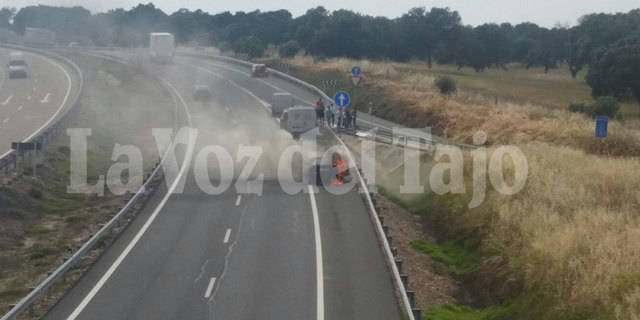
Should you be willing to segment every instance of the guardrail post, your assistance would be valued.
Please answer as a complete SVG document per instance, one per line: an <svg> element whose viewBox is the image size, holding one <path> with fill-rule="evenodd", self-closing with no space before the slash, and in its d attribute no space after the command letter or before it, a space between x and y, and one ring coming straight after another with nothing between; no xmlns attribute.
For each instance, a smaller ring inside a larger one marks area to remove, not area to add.
<svg viewBox="0 0 640 320"><path fill-rule="evenodd" d="M395 259L395 262L398 269L399 273L403 273L403 261L400 259Z"/></svg>
<svg viewBox="0 0 640 320"><path fill-rule="evenodd" d="M412 308L415 307L415 292L410 290L407 290L406 293L410 303L410 305Z"/></svg>
<svg viewBox="0 0 640 320"><path fill-rule="evenodd" d="M415 319L417 320L422 319L422 310L419 308L413 308L412 311L414 318Z"/></svg>
<svg viewBox="0 0 640 320"><path fill-rule="evenodd" d="M408 275L406 274L401 274L400 277L403 284L405 288L408 287Z"/></svg>

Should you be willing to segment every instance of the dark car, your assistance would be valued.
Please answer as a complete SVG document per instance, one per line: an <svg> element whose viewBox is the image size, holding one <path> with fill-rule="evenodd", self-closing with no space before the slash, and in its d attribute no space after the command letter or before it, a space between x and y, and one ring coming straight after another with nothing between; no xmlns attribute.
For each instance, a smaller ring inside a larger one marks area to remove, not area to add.
<svg viewBox="0 0 640 320"><path fill-rule="evenodd" d="M205 102L209 101L212 99L212 95L211 91L208 86L202 85L200 85L195 87L193 95L193 99L196 101Z"/></svg>
<svg viewBox="0 0 640 320"><path fill-rule="evenodd" d="M253 64L251 70L251 76L254 77L268 77L268 71L266 65L262 64Z"/></svg>

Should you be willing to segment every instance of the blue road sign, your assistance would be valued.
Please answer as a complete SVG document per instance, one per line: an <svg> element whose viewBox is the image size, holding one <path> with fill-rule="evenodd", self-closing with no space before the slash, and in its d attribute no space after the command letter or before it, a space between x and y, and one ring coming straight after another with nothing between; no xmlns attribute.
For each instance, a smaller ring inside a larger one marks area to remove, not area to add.
<svg viewBox="0 0 640 320"><path fill-rule="evenodd" d="M344 91L338 91L334 96L334 104L340 107L345 107L349 105L350 101L350 97L348 93Z"/></svg>
<svg viewBox="0 0 640 320"><path fill-rule="evenodd" d="M596 123L595 136L599 138L603 138L607 136L608 121L608 117L604 116L600 116L596 117Z"/></svg>
<svg viewBox="0 0 640 320"><path fill-rule="evenodd" d="M359 66L356 66L352 67L352 75L355 76L359 76L361 72L361 68Z"/></svg>

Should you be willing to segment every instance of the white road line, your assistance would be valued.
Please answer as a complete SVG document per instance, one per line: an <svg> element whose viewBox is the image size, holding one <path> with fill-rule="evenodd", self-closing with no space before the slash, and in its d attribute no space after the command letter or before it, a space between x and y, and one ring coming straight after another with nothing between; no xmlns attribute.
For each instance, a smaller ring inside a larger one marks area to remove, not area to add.
<svg viewBox="0 0 640 320"><path fill-rule="evenodd" d="M1 103L0 104L2 105L6 105L12 100L13 96L14 95L9 95L7 99Z"/></svg>
<svg viewBox="0 0 640 320"><path fill-rule="evenodd" d="M9 122L10 118L7 118L3 120L3 123L5 123Z"/></svg>
<svg viewBox="0 0 640 320"><path fill-rule="evenodd" d="M207 299L211 297L211 294L215 284L216 280L216 278L214 277L212 278L211 278L206 290L204 297Z"/></svg>
<svg viewBox="0 0 640 320"><path fill-rule="evenodd" d="M19 111L23 110L23 106L21 104L18 108L18 112Z"/></svg>
<svg viewBox="0 0 640 320"><path fill-rule="evenodd" d="M70 95L72 86L72 82L71 77L65 68L58 63L48 58L42 57L47 61L62 70L65 75L67 79L68 86L66 92L62 101L58 109L54 115L43 125L37 130L23 141L24 142L28 141L32 139L37 135L45 128L49 126L58 116L64 108Z"/></svg>
<svg viewBox="0 0 640 320"><path fill-rule="evenodd" d="M238 195L236 201L235 205L238 206L240 205L242 197L242 195Z"/></svg>
<svg viewBox="0 0 640 320"><path fill-rule="evenodd" d="M49 98L51 94L49 93L47 93L44 98L39 102L42 103L47 103L49 102Z"/></svg>
<svg viewBox="0 0 640 320"><path fill-rule="evenodd" d="M148 219L132 240L90 291L67 319L68 320L75 320L91 301L109 279L135 246L156 218L184 177L187 170L192 160L194 144L188 143L186 155L180 170L174 181L161 201ZM187 114L189 125L191 127L191 119L188 107L183 98L172 84L165 81L181 102ZM189 136L190 141L195 137Z"/></svg>
<svg viewBox="0 0 640 320"><path fill-rule="evenodd" d="M30 101L31 100L31 96L29 96L31 95L27 96L27 100Z"/></svg>
<svg viewBox="0 0 640 320"><path fill-rule="evenodd" d="M229 240L231 233L232 230L231 229L227 229L226 232L223 242L225 244L229 242Z"/></svg>
<svg viewBox="0 0 640 320"><path fill-rule="evenodd" d="M316 269L317 273L316 282L316 289L317 304L316 309L317 313L316 318L318 320L324 320L324 282L322 249L319 219L314 189L312 185L308 185L309 194L313 217L315 240L316 262Z"/></svg>

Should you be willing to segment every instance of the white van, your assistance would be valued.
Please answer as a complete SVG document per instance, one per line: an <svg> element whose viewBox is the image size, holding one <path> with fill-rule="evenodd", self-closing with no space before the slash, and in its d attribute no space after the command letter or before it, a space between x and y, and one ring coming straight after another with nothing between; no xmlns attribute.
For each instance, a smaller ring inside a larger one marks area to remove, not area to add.
<svg viewBox="0 0 640 320"><path fill-rule="evenodd" d="M28 74L28 66L22 52L11 52L9 62L7 66L9 78L27 78Z"/></svg>
<svg viewBox="0 0 640 320"><path fill-rule="evenodd" d="M150 33L150 53L152 61L157 62L164 63L168 63L172 62L175 52L175 39L173 34L169 33Z"/></svg>
<svg viewBox="0 0 640 320"><path fill-rule="evenodd" d="M289 108L285 110L280 118L280 124L281 128L291 133L294 139L298 139L300 135L316 127L316 113L314 108L305 106L294 106L296 107Z"/></svg>
<svg viewBox="0 0 640 320"><path fill-rule="evenodd" d="M291 94L287 93L278 92L273 94L272 100L271 109L272 116L277 117L281 116L285 110L294 106L295 100Z"/></svg>

